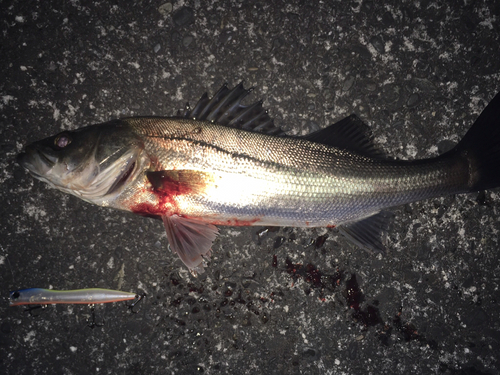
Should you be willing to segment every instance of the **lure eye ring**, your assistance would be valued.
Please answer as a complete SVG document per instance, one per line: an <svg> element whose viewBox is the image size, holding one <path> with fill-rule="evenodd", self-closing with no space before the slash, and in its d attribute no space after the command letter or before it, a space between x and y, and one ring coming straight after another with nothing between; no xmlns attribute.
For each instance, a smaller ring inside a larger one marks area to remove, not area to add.
<svg viewBox="0 0 500 375"><path fill-rule="evenodd" d="M59 149L60 149L64 148L70 144L72 140L69 134L69 133L64 132L60 134L56 136L56 137L54 140L54 146Z"/></svg>
<svg viewBox="0 0 500 375"><path fill-rule="evenodd" d="M20 296L20 295L19 291L14 291L13 293L12 291L10 298L13 300L15 300L19 298Z"/></svg>

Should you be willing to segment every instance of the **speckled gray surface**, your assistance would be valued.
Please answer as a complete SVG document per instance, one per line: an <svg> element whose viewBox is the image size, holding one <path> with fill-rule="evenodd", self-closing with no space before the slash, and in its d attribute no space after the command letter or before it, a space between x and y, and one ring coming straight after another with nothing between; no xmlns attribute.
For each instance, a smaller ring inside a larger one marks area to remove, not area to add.
<svg viewBox="0 0 500 375"><path fill-rule="evenodd" d="M354 112L367 122L386 153L401 158L422 158L436 155L457 143L490 99L500 90L500 2L490 1L435 2L431 1L335 1L311 2L182 1L170 3L158 1L107 2L10 0L1 2L0 87L1 174L0 279L2 296L7 297L9 290L25 287L51 287L58 289L101 287L148 293L148 298L137 315L129 313L124 302L96 307L96 314L105 324L90 330L85 323L91 311L85 306L52 306L31 316L20 308L9 308L6 298L0 304L0 367L5 374L210 374L227 373L250 374L413 374L495 374L500 371L499 270L498 257L500 190L434 199L399 208L389 238L391 247L385 256L371 256L353 247L333 230L282 228L272 233L256 228L223 228L215 243L213 259L205 275L194 280L168 250L162 222L95 207L51 189L30 177L15 161L15 156L26 143L68 129L129 115L172 115L188 101L194 103L204 91L214 92L223 82L257 87L251 99L262 99L277 123L293 134L305 134Z"/></svg>

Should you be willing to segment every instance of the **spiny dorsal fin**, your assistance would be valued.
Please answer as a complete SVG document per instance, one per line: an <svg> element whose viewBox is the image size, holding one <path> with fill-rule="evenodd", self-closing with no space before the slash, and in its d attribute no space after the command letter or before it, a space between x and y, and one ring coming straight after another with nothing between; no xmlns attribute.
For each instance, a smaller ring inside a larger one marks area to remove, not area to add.
<svg viewBox="0 0 500 375"><path fill-rule="evenodd" d="M384 152L376 147L373 143L373 138L369 127L355 115L353 114L328 127L305 136L305 139L314 142L319 143L354 152L361 155L378 158L386 158Z"/></svg>
<svg viewBox="0 0 500 375"><path fill-rule="evenodd" d="M282 129L274 125L274 121L262 106L262 100L247 106L240 103L254 88L244 89L243 82L231 89L229 89L225 83L212 98L209 98L207 93L204 93L193 109L190 109L188 104L184 113L178 111L177 116L189 119L214 122L222 125L229 126L246 130L262 132L262 133L281 136L285 134Z"/></svg>

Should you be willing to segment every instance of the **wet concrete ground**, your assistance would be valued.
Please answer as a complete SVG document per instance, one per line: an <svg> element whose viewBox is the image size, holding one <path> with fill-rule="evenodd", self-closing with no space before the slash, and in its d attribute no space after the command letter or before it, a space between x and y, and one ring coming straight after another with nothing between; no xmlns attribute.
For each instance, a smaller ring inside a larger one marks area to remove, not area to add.
<svg viewBox="0 0 500 375"><path fill-rule="evenodd" d="M290 2L195 1L165 2L45 2L12 0L1 2L0 99L1 162L0 289L4 299L0 306L0 365L5 374L228 374L364 374L497 374L500 370L499 274L498 255L500 195L498 189L425 201L398 208L389 235L389 249L385 255L369 255L346 242L335 230L281 228L277 229L222 227L213 248L213 259L204 275L194 279L167 249L167 240L161 222L94 206L52 189L29 176L14 160L26 143L69 129L120 117L142 115L172 115L187 102L193 103L206 91L213 93L225 82L255 86L251 101L262 99L277 124L292 134L309 134L354 112L370 125L377 141L390 156L407 159L432 157L451 148L462 137L485 106L500 89L500 4L490 1L449 3L427 1ZM98 287L145 293L149 296L135 315L122 302L95 307L96 319L105 325L91 329L86 325L92 311L86 306L53 306L27 314L22 307L8 307L8 291L28 287L63 289Z"/></svg>

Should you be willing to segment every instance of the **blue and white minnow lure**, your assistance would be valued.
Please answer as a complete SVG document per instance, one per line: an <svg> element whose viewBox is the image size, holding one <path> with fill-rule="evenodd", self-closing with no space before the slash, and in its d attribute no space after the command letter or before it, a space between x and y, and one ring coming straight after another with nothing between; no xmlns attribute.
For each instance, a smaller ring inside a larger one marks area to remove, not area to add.
<svg viewBox="0 0 500 375"><path fill-rule="evenodd" d="M72 290L67 290L63 291L38 288L30 288L10 292L9 301L9 306L29 305L66 304L97 304L133 300L140 297L135 293L99 288L95 288Z"/></svg>

